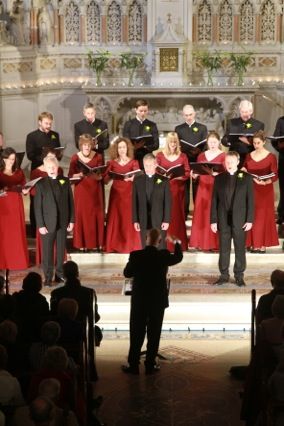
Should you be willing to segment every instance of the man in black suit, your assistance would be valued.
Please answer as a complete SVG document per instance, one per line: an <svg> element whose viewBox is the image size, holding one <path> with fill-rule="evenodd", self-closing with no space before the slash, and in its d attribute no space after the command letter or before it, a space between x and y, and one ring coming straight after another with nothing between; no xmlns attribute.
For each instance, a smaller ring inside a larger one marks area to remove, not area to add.
<svg viewBox="0 0 284 426"><path fill-rule="evenodd" d="M95 140L95 150L100 153L103 154L105 150L109 148L109 141L108 128L107 123L97 118L96 117L96 110L94 104L90 103L84 105L83 113L85 118L74 125L75 141L75 145L79 150L79 137L83 134L90 134ZM105 132L100 136L100 135L104 130Z"/></svg>
<svg viewBox="0 0 284 426"><path fill-rule="evenodd" d="M43 161L43 148L48 148L52 149L60 147L60 139L59 134L51 129L53 121L53 115L49 112L42 112L38 117L38 129L28 134L26 138L26 153L28 158L31 162L31 171L38 167L42 165ZM31 236L35 238L36 232L36 227L34 209L34 197L30 196L30 216Z"/></svg>
<svg viewBox="0 0 284 426"><path fill-rule="evenodd" d="M143 99L139 99L135 105L135 109L136 117L126 122L123 129L123 136L126 137L132 141L134 145L135 154L135 158L139 161L141 169L143 165L142 161L144 156L148 153L150 153L159 148L159 136L157 127L156 123L153 122L147 119L149 109L149 105L147 101ZM147 138L135 142L135 137L151 135L150 141L149 143Z"/></svg>
<svg viewBox="0 0 284 426"><path fill-rule="evenodd" d="M44 158L44 165L48 176L40 180L36 185L36 192L34 204L35 206L35 214L37 226L41 237L43 252L42 261L42 265L45 277L45 285L50 286L53 278L54 260L54 248L56 243L56 259L55 282L63 282L63 267L64 255L66 244L67 232L72 231L74 224L74 205L72 192L69 179L63 176L58 176L58 162L56 158L50 157Z"/></svg>
<svg viewBox="0 0 284 426"><path fill-rule="evenodd" d="M168 180L155 173L157 165L155 156L152 154L146 154L143 160L145 174L136 176L133 183L132 195L133 199L132 212L132 220L136 231L140 233L142 247L145 247L146 237L146 231L154 227L162 230L161 248L165 246L165 235L170 223L171 205L171 197L169 184Z"/></svg>
<svg viewBox="0 0 284 426"><path fill-rule="evenodd" d="M240 118L234 118L228 121L226 129L226 132L221 141L224 146L229 147L229 150L238 152L240 156L240 167L242 166L245 158L247 154L253 151L252 137L238 136L240 134L253 134L260 130L264 130L264 123L253 118L253 106L251 102L247 100L241 100L239 107ZM237 134L234 136L229 134Z"/></svg>
<svg viewBox="0 0 284 426"><path fill-rule="evenodd" d="M124 276L127 278L133 278L133 282L131 300L130 325L130 347L128 357L129 366L122 366L122 370L126 373L139 374L140 351L147 331L147 347L145 364L146 374L152 374L160 369L156 362L164 314L164 309L169 306L168 295L167 277L168 267L181 262L183 257L180 242L173 237L169 237L171 242L175 243L175 250L172 255L167 249L157 250L161 239L160 229L151 229L147 235L147 244L145 249L131 252L128 262L124 270Z"/></svg>
<svg viewBox="0 0 284 426"><path fill-rule="evenodd" d="M236 285L241 286L245 285L243 276L246 266L245 242L246 234L252 227L254 215L253 186L253 181L252 176L238 170L239 158L239 153L230 150L226 155L225 160L225 164L226 172L215 177L211 207L211 228L214 233L219 232L220 251L219 258L219 262L220 278L213 284L220 285L229 282L229 269L230 261L231 241L233 238L235 253L234 273Z"/></svg>
<svg viewBox="0 0 284 426"><path fill-rule="evenodd" d="M277 207L277 211L278 215L277 223L280 224L284 223L284 115L277 120L277 122L273 136L283 136L283 139L277 140L272 140L272 144L275 150L279 152L278 161L278 167L279 189L279 202ZM283 248L284 250L284 243Z"/></svg>
<svg viewBox="0 0 284 426"><path fill-rule="evenodd" d="M181 142L181 149L187 156L189 162L196 162L197 158L201 151L205 148L208 131L205 125L195 121L196 113L192 105L185 105L183 108L183 115L185 122L175 127L175 131L178 135L179 139L189 142L194 145L198 146L192 147ZM185 212L187 217L189 212L190 194L190 178L186 182L185 207ZM198 184L198 180L192 180L193 201L195 200ZM198 145L202 141L206 141L202 144Z"/></svg>

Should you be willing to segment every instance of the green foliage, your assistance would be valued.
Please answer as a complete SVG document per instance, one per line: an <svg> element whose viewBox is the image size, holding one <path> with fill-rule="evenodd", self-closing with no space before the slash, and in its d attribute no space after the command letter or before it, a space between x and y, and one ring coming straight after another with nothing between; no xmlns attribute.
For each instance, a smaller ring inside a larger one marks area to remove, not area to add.
<svg viewBox="0 0 284 426"><path fill-rule="evenodd" d="M97 84L101 84L101 75L107 66L108 61L110 56L110 52L106 50L98 50L95 52L89 50L87 54L89 68L95 72L96 74Z"/></svg>
<svg viewBox="0 0 284 426"><path fill-rule="evenodd" d="M244 53L230 53L229 57L231 62L231 65L238 77L238 83L237 81L238 86L243 84L243 79L244 75L247 70L248 66L250 65L252 52L246 52Z"/></svg>
<svg viewBox="0 0 284 426"><path fill-rule="evenodd" d="M120 54L120 59L121 63L120 64L121 68L132 69L137 69L143 62L145 54L138 54L129 52L125 52Z"/></svg>
<svg viewBox="0 0 284 426"><path fill-rule="evenodd" d="M222 58L220 53L216 51L211 53L212 52L206 51L198 51L193 54L199 62L202 67L212 72L217 70L221 68L222 64Z"/></svg>

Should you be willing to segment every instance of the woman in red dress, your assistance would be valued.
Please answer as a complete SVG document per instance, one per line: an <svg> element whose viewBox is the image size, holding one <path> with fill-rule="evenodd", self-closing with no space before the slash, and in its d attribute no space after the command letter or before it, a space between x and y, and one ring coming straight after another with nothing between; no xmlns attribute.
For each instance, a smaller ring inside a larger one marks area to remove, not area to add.
<svg viewBox="0 0 284 426"><path fill-rule="evenodd" d="M141 249L141 245L139 233L135 231L132 221L132 184L134 177L125 177L122 179L118 179L114 176L110 192L107 217L106 236L105 251L109 252L128 253L134 250ZM108 163L108 167L105 176L105 184L111 180L111 172L119 174L124 174L135 170L139 170L139 166L138 161L133 159L133 146L129 139L120 137L112 143L110 150L110 156L111 160Z"/></svg>
<svg viewBox="0 0 284 426"><path fill-rule="evenodd" d="M16 192L16 187L25 185L26 181L23 171L19 168L17 168L16 153L13 148L6 148L1 152L0 169L0 190L6 191L6 195L0 197L0 269L21 270L28 268L28 253L26 235L24 210L22 197L22 193L27 194L29 190L23 190L20 192Z"/></svg>
<svg viewBox="0 0 284 426"><path fill-rule="evenodd" d="M170 179L170 187L172 199L170 224L168 230L168 235L173 235L180 239L183 251L188 249L188 242L186 230L184 206L185 190L185 183L190 175L190 170L186 154L181 152L179 139L177 133L173 132L169 132L166 138L166 143L163 151L158 153L156 157L158 165L162 166L163 168L168 169L174 166L183 165L185 172L183 176ZM174 245L168 241L167 245L168 249L172 251L174 250Z"/></svg>
<svg viewBox="0 0 284 426"><path fill-rule="evenodd" d="M214 178L218 173L214 172L209 174L203 175L192 174L192 178L199 178L199 182L194 207L190 240L190 246L205 251L214 250L218 250L219 246L218 239L218 235L212 232L210 225L210 216L212 192L213 192ZM208 149L204 152L200 153L196 162L219 163L223 163L225 158L225 153L220 150L220 137L218 133L214 131L208 133L207 144Z"/></svg>
<svg viewBox="0 0 284 426"><path fill-rule="evenodd" d="M103 176L99 173L85 173L82 169L85 165L91 168L98 167L103 165L103 160L102 155L93 151L94 144L91 135L87 134L82 134L79 139L79 152L71 157L69 172L68 176L82 178L79 182L75 184L74 192L75 212L75 221L73 239L73 246L83 251L94 250L101 251L103 246L104 230L104 213L103 190L101 180Z"/></svg>
<svg viewBox="0 0 284 426"><path fill-rule="evenodd" d="M254 178L254 192L255 214L252 228L247 235L247 247L250 247L252 252L261 253L265 253L266 247L277 246L279 243L275 220L274 205L274 190L273 183L278 179L277 160L274 154L270 153L265 147L265 135L263 131L259 131L253 135L253 145L255 150L248 154L245 160L244 169L253 174L260 176L272 173L276 174L269 179L261 180Z"/></svg>
<svg viewBox="0 0 284 426"><path fill-rule="evenodd" d="M42 261L42 247L41 238L38 229L36 231L36 265L41 265ZM46 177L47 175L44 164L42 164L42 165L32 170L31 169L30 179L32 180L36 179L40 177ZM51 149L46 149L43 156L43 159L47 157L58 157L56 156L56 152L54 149L50 148ZM34 185L30 191L30 197L34 197L35 195L36 188ZM63 170L60 166L58 170L58 175L63 175ZM30 204L32 208L33 204L34 205L32 201Z"/></svg>

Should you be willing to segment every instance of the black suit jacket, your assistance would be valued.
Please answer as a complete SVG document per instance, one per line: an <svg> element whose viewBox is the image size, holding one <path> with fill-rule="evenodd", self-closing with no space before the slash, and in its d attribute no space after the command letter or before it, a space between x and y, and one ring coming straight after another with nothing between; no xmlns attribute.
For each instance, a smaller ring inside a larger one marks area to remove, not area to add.
<svg viewBox="0 0 284 426"><path fill-rule="evenodd" d="M133 278L132 297L131 302L140 306L148 307L166 308L168 305L168 298L167 277L168 267L176 264L182 261L183 256L180 244L175 244L175 250L173 254L166 249L160 250L153 246L146 246L145 249L131 252L128 262L124 270L124 276L128 278Z"/></svg>
<svg viewBox="0 0 284 426"><path fill-rule="evenodd" d="M151 179L154 179L153 189L151 199L151 217L152 227L159 228L163 222L170 223L171 207L171 197L169 184L168 180L162 180L157 174ZM132 219L133 223L138 222L142 229L147 229L147 206L146 183L147 176L144 174L134 178L132 195L133 199L132 210Z"/></svg>
<svg viewBox="0 0 284 426"><path fill-rule="evenodd" d="M254 150L253 145L250 146L246 144L239 140L238 136L229 136L230 133L249 133L253 134L260 130L264 130L264 123L253 118L250 118L246 123L239 117L229 120L227 125L226 132L222 139L222 144L227 147L232 151L236 151L240 154L245 154L250 152ZM250 127L247 127L249 123Z"/></svg>
<svg viewBox="0 0 284 426"><path fill-rule="evenodd" d="M253 223L254 217L254 211L253 180L251 176L243 172L237 172L236 184L232 202L232 225L236 228L241 229L246 222ZM228 223L228 216L229 206L227 206L226 193L226 188L228 184L229 173L225 172L215 177L211 207L211 214L210 223L217 223L219 228L222 229L222 226Z"/></svg>
<svg viewBox="0 0 284 426"><path fill-rule="evenodd" d="M40 180L36 185L36 193L34 203L35 214L37 226L38 228L42 227L46 227L49 232L54 232L58 226L62 228L67 228L68 224L75 221L74 216L74 206L72 190L68 178L61 176L58 177L58 185L60 189L60 203L57 205L49 177L46 177Z"/></svg>
<svg viewBox="0 0 284 426"><path fill-rule="evenodd" d="M83 134L89 134L93 137L97 137L104 129L108 129L107 123L97 118L96 117L95 122L91 123L84 119L74 124L75 144L78 149L79 137ZM102 135L97 138L98 144L97 152L101 153L109 147L109 136L107 131Z"/></svg>
<svg viewBox="0 0 284 426"><path fill-rule="evenodd" d="M144 151L144 154L151 152L159 148L159 136L157 127L156 123L153 122L147 119L145 119L141 125L140 121L136 119L138 118L133 118L125 123L123 130L123 136L128 138L131 140L139 136L150 134L153 136L153 143L148 145L146 149L146 147L139 149L139 151Z"/></svg>
<svg viewBox="0 0 284 426"><path fill-rule="evenodd" d="M26 142L26 153L28 158L31 162L31 170L32 170L40 166L43 162L43 156L42 158L43 151L43 147L47 147L52 148L60 147L60 141L59 134L52 130L47 133L41 131L41 130L37 129L27 135Z"/></svg>
<svg viewBox="0 0 284 426"><path fill-rule="evenodd" d="M185 122L175 127L175 131L178 135L179 139L182 139L191 143L195 144L207 138L208 131L206 125L196 122L195 122L190 126ZM181 143L181 148L182 152L186 153L188 157L189 161L195 161L200 152L204 149L205 145L200 148L195 154L192 153L192 149L185 144ZM199 129L196 131L192 130L194 129Z"/></svg>

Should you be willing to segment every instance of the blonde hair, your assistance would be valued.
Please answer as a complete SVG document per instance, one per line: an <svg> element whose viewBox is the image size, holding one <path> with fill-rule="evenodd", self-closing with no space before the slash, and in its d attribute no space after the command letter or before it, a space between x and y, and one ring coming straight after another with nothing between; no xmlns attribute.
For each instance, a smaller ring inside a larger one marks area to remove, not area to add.
<svg viewBox="0 0 284 426"><path fill-rule="evenodd" d="M39 114L38 117L38 121L41 121L45 118L47 118L51 120L52 121L53 121L53 117L52 113L48 112L43 112Z"/></svg>
<svg viewBox="0 0 284 426"><path fill-rule="evenodd" d="M44 165L49 164L53 164L57 166L58 167L59 167L59 163L56 157L50 157L48 156L43 159L43 163Z"/></svg>
<svg viewBox="0 0 284 426"><path fill-rule="evenodd" d="M163 151L166 156L169 156L171 153L169 146L169 143L174 139L176 143L176 145L175 154L178 155L181 153L180 143L178 135L176 132L169 132L167 135L166 139L166 143L164 148Z"/></svg>

